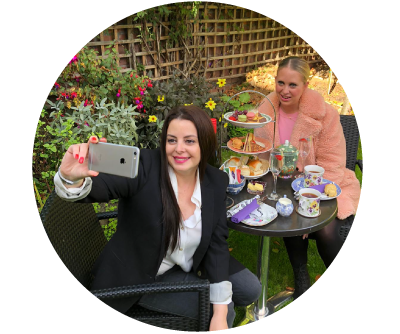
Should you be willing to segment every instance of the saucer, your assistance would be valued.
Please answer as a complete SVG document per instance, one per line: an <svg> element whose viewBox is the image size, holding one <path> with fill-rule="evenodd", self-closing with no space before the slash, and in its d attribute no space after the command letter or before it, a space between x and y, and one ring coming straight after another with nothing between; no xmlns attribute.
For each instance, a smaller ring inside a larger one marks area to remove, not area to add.
<svg viewBox="0 0 400 334"><path fill-rule="evenodd" d="M300 215L307 218L315 218L320 216L321 215L321 211L320 209L318 215L312 216L307 216L303 214L298 211L298 204L295 208L295 211Z"/></svg>
<svg viewBox="0 0 400 334"><path fill-rule="evenodd" d="M325 179L323 179L323 183L335 184L337 191L337 196L333 197L328 197L330 196L325 195L325 193L322 193L321 200L330 200L338 197L341 193L342 192L340 187L335 183L332 181ZM298 178L294 180L293 181L291 184L292 189L296 192L297 192L301 189L304 188L304 178Z"/></svg>
<svg viewBox="0 0 400 334"><path fill-rule="evenodd" d="M226 202L226 209L227 209L231 208L234 204L234 200L230 197L227 197Z"/></svg>

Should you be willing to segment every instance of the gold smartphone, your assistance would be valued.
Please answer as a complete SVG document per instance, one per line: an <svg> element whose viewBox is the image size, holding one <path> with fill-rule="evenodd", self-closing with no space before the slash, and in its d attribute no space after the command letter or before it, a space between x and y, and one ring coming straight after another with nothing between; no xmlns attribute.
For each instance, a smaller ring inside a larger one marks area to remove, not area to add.
<svg viewBox="0 0 400 334"><path fill-rule="evenodd" d="M131 178L135 178L138 174L140 150L134 146L120 145L116 144L99 142L100 143L94 144L90 143L89 148L89 154L88 159L89 169L94 171Z"/></svg>

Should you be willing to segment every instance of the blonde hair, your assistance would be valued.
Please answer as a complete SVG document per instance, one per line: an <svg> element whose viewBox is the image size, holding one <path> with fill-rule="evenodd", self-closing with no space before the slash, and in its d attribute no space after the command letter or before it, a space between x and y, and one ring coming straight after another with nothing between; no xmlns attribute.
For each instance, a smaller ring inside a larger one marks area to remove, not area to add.
<svg viewBox="0 0 400 334"><path fill-rule="evenodd" d="M308 64L304 59L295 56L291 56L284 59L280 62L277 70L277 74L281 68L285 68L287 67L291 69L296 71L301 74L304 83L307 83L309 79L310 72L310 68Z"/></svg>

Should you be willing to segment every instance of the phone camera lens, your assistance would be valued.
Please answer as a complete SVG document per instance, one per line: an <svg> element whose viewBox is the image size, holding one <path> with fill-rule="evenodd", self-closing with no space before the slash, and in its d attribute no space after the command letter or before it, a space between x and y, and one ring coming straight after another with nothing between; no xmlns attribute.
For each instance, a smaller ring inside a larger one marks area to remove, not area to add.
<svg viewBox="0 0 400 334"><path fill-rule="evenodd" d="M134 153L135 157L137 154L135 151Z"/></svg>

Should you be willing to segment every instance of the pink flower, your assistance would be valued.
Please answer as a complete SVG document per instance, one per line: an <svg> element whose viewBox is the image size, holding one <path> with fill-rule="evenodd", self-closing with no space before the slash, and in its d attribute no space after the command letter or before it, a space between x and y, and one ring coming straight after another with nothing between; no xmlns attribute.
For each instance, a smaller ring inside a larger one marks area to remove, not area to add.
<svg viewBox="0 0 400 334"><path fill-rule="evenodd" d="M120 97L120 93L117 93L116 96L119 97Z"/></svg>
<svg viewBox="0 0 400 334"><path fill-rule="evenodd" d="M143 95L144 95L144 91L140 91L140 94Z"/></svg>
<svg viewBox="0 0 400 334"><path fill-rule="evenodd" d="M69 63L75 62L75 64L78 60L78 58L76 54Z"/></svg>

